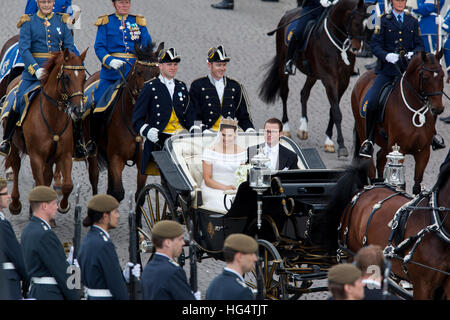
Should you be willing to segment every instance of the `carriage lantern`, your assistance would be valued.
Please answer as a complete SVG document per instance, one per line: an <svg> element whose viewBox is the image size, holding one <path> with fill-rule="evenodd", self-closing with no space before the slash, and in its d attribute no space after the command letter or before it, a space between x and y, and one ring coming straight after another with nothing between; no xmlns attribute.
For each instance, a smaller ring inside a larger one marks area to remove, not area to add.
<svg viewBox="0 0 450 320"><path fill-rule="evenodd" d="M385 182L396 186L404 189L405 179L405 169L403 163L405 158L403 154L399 152L400 148L396 143L392 148L394 150L386 156L387 162L384 169L384 176Z"/></svg>
<svg viewBox="0 0 450 320"><path fill-rule="evenodd" d="M262 205L262 196L263 192L269 188L271 184L271 170L266 164L271 160L260 150L250 161L253 166L250 170L249 177L249 186L257 192L257 202L258 208L257 215L257 225L259 230L261 227Z"/></svg>

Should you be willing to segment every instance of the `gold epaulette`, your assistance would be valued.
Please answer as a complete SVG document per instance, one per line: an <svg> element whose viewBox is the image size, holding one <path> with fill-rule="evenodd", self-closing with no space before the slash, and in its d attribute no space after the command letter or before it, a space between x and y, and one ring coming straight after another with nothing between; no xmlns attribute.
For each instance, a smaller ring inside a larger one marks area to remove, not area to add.
<svg viewBox="0 0 450 320"><path fill-rule="evenodd" d="M99 17L98 17L97 21L93 24L96 26L104 25L109 23L109 19L108 15L104 15Z"/></svg>
<svg viewBox="0 0 450 320"><path fill-rule="evenodd" d="M70 15L66 13L58 13L56 14L61 15L61 19L63 23L68 24L68 23L70 20Z"/></svg>
<svg viewBox="0 0 450 320"><path fill-rule="evenodd" d="M142 15L136 15L136 23L141 26L145 26L144 27L147 25L145 17Z"/></svg>
<svg viewBox="0 0 450 320"><path fill-rule="evenodd" d="M26 14L25 14L21 16L18 23L17 24L17 28L21 28L22 25L26 22L30 21L30 16Z"/></svg>

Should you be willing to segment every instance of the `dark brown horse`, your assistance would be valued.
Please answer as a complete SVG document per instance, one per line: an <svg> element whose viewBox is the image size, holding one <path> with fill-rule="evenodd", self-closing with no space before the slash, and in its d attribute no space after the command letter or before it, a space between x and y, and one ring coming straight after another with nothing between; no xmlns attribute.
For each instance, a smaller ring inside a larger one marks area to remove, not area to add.
<svg viewBox="0 0 450 320"><path fill-rule="evenodd" d="M415 167L413 193L418 194L421 189L420 185L423 179L423 174L430 157L430 146L435 130L435 115L442 113L444 109L442 100L444 81L444 73L439 62L443 54L443 49L436 56L424 52L414 55L400 81L397 82L386 103L386 109L383 121L380 125L387 135L387 139L380 134L378 127L375 133L375 141L381 148L377 154L376 165L378 177L382 178L387 155L395 144L399 144L401 153L414 155ZM353 89L351 99L356 131L354 145L355 150L354 158L358 158L360 142L365 140L365 119L361 116L360 107L365 96L375 78L374 70L370 70L363 74L356 83ZM371 177L375 178L375 169L372 164L370 173Z"/></svg>
<svg viewBox="0 0 450 320"><path fill-rule="evenodd" d="M385 256L392 260L392 271L398 278L410 281L413 286L413 299L450 299L450 220L448 216L450 212L450 162L445 164L442 168L435 185L430 191L413 198L401 190L386 184L366 186L368 177L368 166L367 159L365 164L352 167L347 170L337 183L335 191L328 205L328 210L315 223L317 230L312 230L311 233L320 231L329 238L327 244L331 251L336 250L339 242L339 248L347 254L350 260L354 259L351 255L355 253L363 246L373 244L385 248Z"/></svg>
<svg viewBox="0 0 450 320"><path fill-rule="evenodd" d="M301 54L296 61L297 68L308 76L301 91L302 116L298 136L302 140L308 138L307 124L308 120L307 113L307 102L312 88L318 79L322 80L330 105L330 116L326 133L325 152L335 152L332 138L333 125L336 125L337 133L337 141L339 145L338 156L348 156L348 152L345 146L341 128L342 115L339 107L340 99L348 86L350 77L353 72L355 61L355 53L360 50L365 31L365 19L369 16L366 12L366 5L363 0L340 0L337 4L330 8L325 18L315 27L305 50L305 56L311 68L311 75L302 65ZM301 15L301 9L297 8L289 11L281 18L276 36L276 55L264 80L261 85L260 94L261 99L267 103L274 103L278 93L281 97L283 106L283 114L282 121L284 125L283 131L289 131L287 109L287 100L289 91L288 82L288 75L284 74L287 51L286 38L287 26L282 27Z"/></svg>
<svg viewBox="0 0 450 320"><path fill-rule="evenodd" d="M106 163L108 171L108 184L107 193L113 196L120 202L124 197L124 190L122 182L122 171L129 160L137 165L137 186L136 197L145 184L147 176L140 174L140 166L142 155L142 138L133 130L131 120L134 104L145 82L159 74L159 70L157 59L159 51L165 46L162 41L156 51L153 51L155 44L143 50L136 47L136 53L137 57L130 72L125 82L118 93L116 103L110 106L112 109L110 118L105 124L104 131L98 144L98 150L97 157L89 157L89 176L94 196L98 192L99 162ZM99 73L96 73L88 79L86 86L99 79ZM89 117L85 118L88 122Z"/></svg>
<svg viewBox="0 0 450 320"><path fill-rule="evenodd" d="M67 50L63 52L53 53L53 57L49 59L44 67L48 73L41 82L40 92L30 104L27 115L20 128L15 131L10 155L6 159L13 169L14 182L11 196L12 201L9 207L11 213L18 214L21 210L21 205L18 184L18 179L21 162L20 154L25 153L29 155L33 175L36 185L50 185L53 178L53 164L58 165L61 170L64 181L62 188L63 197L58 206L59 212L66 213L70 208L68 198L73 188L71 176L72 166L73 140L72 121L80 118L83 107L83 88L85 81L85 69L83 62L87 53L87 49L79 56Z"/></svg>

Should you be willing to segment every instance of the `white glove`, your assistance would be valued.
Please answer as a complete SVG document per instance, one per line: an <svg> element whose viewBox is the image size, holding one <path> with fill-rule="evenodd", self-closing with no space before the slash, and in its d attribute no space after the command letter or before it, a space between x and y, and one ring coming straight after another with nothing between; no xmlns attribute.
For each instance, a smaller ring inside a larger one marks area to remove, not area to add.
<svg viewBox="0 0 450 320"><path fill-rule="evenodd" d="M116 59L112 59L109 64L111 68L115 69L116 70L123 66L125 63L124 61Z"/></svg>
<svg viewBox="0 0 450 320"><path fill-rule="evenodd" d="M127 283L129 283L130 277L130 268L134 266L134 264L130 262L127 262L127 263L124 269L123 270L123 276Z"/></svg>
<svg viewBox="0 0 450 320"><path fill-rule="evenodd" d="M322 7L328 7L337 3L339 1L337 0L332 0L334 1L328 0L320 0L320 5L321 3Z"/></svg>
<svg viewBox="0 0 450 320"><path fill-rule="evenodd" d="M141 265L139 264L135 264L131 271L133 276L137 279L139 279L141 275Z"/></svg>
<svg viewBox="0 0 450 320"><path fill-rule="evenodd" d="M410 59L411 59L414 54L414 52L408 52L406 55L407 58Z"/></svg>
<svg viewBox="0 0 450 320"><path fill-rule="evenodd" d="M198 291L194 293L195 299L197 300L201 300L201 293L202 292Z"/></svg>
<svg viewBox="0 0 450 320"><path fill-rule="evenodd" d="M388 53L385 58L387 62L395 64L399 59L399 54L393 53Z"/></svg>
<svg viewBox="0 0 450 320"><path fill-rule="evenodd" d="M77 267L78 268L80 268L80 266L77 260L78 259L74 259L73 261L73 265Z"/></svg>
<svg viewBox="0 0 450 320"><path fill-rule="evenodd" d="M148 131L147 136L147 140L148 138L151 142L155 143L159 140L158 135L159 130L156 128L153 127Z"/></svg>
<svg viewBox="0 0 450 320"><path fill-rule="evenodd" d="M40 69L36 70L35 75L38 80L41 80L46 74L46 70L43 68L38 68Z"/></svg>
<svg viewBox="0 0 450 320"><path fill-rule="evenodd" d="M67 261L69 265L72 265L73 263L73 259L74 247L72 246L71 245L68 255L66 262Z"/></svg>
<svg viewBox="0 0 450 320"><path fill-rule="evenodd" d="M205 134L212 133L214 133L214 132L208 129L206 129L202 132Z"/></svg>
<svg viewBox="0 0 450 320"><path fill-rule="evenodd" d="M249 128L244 132L256 132L255 129L251 128Z"/></svg>

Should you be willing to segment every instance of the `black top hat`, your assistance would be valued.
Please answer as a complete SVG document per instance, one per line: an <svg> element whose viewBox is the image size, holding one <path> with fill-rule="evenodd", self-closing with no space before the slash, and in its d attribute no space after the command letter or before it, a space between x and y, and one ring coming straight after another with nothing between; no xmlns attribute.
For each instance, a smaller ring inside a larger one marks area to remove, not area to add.
<svg viewBox="0 0 450 320"><path fill-rule="evenodd" d="M228 57L224 48L222 45L217 46L219 47L213 47L209 49L208 54L208 62L226 62L230 61L230 57Z"/></svg>
<svg viewBox="0 0 450 320"><path fill-rule="evenodd" d="M180 62L181 58L173 47L168 49L162 49L159 53L158 58L158 62L160 63L179 62Z"/></svg>

